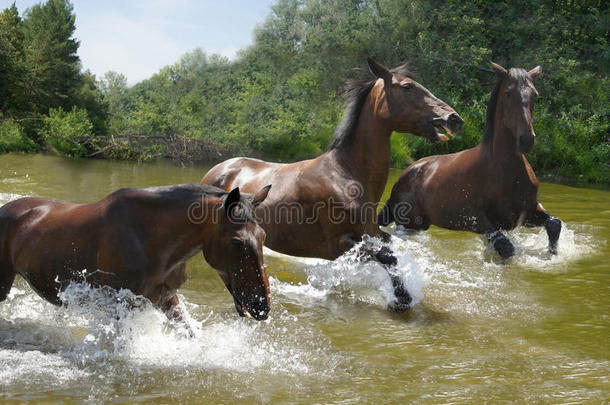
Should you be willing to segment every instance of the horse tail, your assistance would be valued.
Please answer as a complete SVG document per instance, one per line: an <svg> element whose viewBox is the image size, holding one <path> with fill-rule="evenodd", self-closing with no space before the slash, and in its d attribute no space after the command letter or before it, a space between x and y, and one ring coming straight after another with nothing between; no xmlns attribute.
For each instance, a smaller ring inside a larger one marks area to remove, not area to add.
<svg viewBox="0 0 610 405"><path fill-rule="evenodd" d="M381 211L378 216L378 225L381 226L386 226L395 221L394 217L393 212L390 201L388 201Z"/></svg>

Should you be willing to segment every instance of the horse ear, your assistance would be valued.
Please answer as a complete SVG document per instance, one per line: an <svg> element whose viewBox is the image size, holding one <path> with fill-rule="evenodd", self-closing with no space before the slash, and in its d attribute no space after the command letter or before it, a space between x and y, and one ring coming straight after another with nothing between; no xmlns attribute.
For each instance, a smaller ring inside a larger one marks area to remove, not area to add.
<svg viewBox="0 0 610 405"><path fill-rule="evenodd" d="M386 86L387 85L391 84L393 75L386 67L369 57L368 56L367 60L370 72L376 77L384 80Z"/></svg>
<svg viewBox="0 0 610 405"><path fill-rule="evenodd" d="M492 61L490 61L490 64L494 72L500 77L505 77L508 73L506 69L501 66L497 64Z"/></svg>
<svg viewBox="0 0 610 405"><path fill-rule="evenodd" d="M236 207L236 205L240 200L240 194L239 187L236 187L227 195L225 199L224 204L225 211L228 217L231 218L231 214L232 210Z"/></svg>
<svg viewBox="0 0 610 405"><path fill-rule="evenodd" d="M271 188L271 185L268 185L264 187L258 192L253 196L253 206L255 207L261 204L266 198Z"/></svg>
<svg viewBox="0 0 610 405"><path fill-rule="evenodd" d="M530 70L528 73L532 79L536 78L538 76L542 73L542 69L540 65Z"/></svg>

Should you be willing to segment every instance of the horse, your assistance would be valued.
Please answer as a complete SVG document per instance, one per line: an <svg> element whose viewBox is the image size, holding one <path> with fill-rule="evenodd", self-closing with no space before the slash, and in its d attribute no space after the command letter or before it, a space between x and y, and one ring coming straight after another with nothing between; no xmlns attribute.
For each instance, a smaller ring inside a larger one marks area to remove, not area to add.
<svg viewBox="0 0 610 405"><path fill-rule="evenodd" d="M260 320L266 319L270 310L268 277L263 266L262 247L266 232L254 221L253 211L266 197L270 186L264 187L254 195L241 194L239 188L226 192L217 188L194 183L141 189L127 188L116 191L99 201L89 204L78 204L37 197L26 197L9 202L0 208L0 303L6 299L17 274L24 278L38 295L57 306L63 304L57 294L66 288L71 281L83 281L83 272L87 269L86 282L94 286L107 286L117 290L127 289L150 300L155 307L165 313L169 319L183 320L176 291L186 280L186 261L201 250L209 265L215 268L232 296L237 314Z"/></svg>
<svg viewBox="0 0 610 405"><path fill-rule="evenodd" d="M390 198L378 216L379 225L385 226L392 222L413 230L427 230L431 224L448 229L469 231L484 235L504 260L515 254L514 246L502 231L511 230L522 224L529 227L544 226L548 236L550 253L555 255L562 225L561 221L547 212L538 200L538 179L525 156L532 148L535 141L535 134L532 123L534 103L538 93L534 86L533 80L542 73L540 65L528 72L519 68L506 69L491 61L491 66L498 78L488 105L485 131L479 144L473 148L451 154L425 157L415 162L404 171L393 187Z"/></svg>
<svg viewBox="0 0 610 405"><path fill-rule="evenodd" d="M329 150L317 158L288 164L272 163L256 159L241 157L230 159L215 166L205 174L200 183L214 185L225 190L238 186L246 191L256 190L263 184L273 184L273 188L265 202L257 208L256 214L267 235L265 245L274 250L289 255L333 260L352 248L366 235L378 236L380 232L377 222L377 205L384 190L390 167L390 136L393 131L406 132L437 142L448 140L445 131L451 136L462 127L463 120L452 108L416 81L404 65L391 70L368 57L368 67L374 78L351 82L348 86L347 106L342 120L334 134L335 138ZM397 261L386 246L368 256L390 266ZM407 309L410 298L397 279L392 277L397 296L402 302L395 309Z"/></svg>

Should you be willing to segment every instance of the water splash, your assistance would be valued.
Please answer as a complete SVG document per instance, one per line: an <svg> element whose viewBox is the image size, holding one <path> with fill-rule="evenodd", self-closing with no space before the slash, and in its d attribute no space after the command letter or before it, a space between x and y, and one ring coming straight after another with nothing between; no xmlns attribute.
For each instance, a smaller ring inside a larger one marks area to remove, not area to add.
<svg viewBox="0 0 610 405"><path fill-rule="evenodd" d="M239 374L238 380L251 379L258 375L277 375L330 377L342 361L342 356L332 351L329 340L317 332L303 326L297 318L281 308L273 312L267 321L261 322L239 318L234 314L222 314L204 311L197 305L188 303L181 308L186 316L186 323L171 322L146 299L127 290L116 291L109 288L93 288L85 283L72 283L59 295L66 306L56 307L40 299L28 288L13 288L7 300L0 305L0 363L14 366L0 373L0 387L10 385L22 376L45 379L45 385L72 385L93 374L97 377L112 374L129 378L133 375L153 373L163 370L180 374L216 370Z"/></svg>
<svg viewBox="0 0 610 405"><path fill-rule="evenodd" d="M24 197L26 196L18 194L10 193L1 193L0 191L0 206L5 204L9 202L20 198Z"/></svg>
<svg viewBox="0 0 610 405"><path fill-rule="evenodd" d="M380 263L363 258L358 252L364 243L376 250L382 246L382 242L376 238L370 238L365 242L359 243L352 249L333 261L318 259L290 257L265 248L266 255L300 264L294 271L302 273L307 282L303 283L283 282L272 278L272 287L286 299L295 299L295 295L299 297L301 304L311 301L321 301L326 300L330 297L340 297L351 302L362 302L386 309L396 299L388 271L398 276L406 287L413 299L412 305L416 305L423 297L422 289L425 284L426 280L417 263L411 256L409 252L397 244L391 245L399 263L388 270Z"/></svg>
<svg viewBox="0 0 610 405"><path fill-rule="evenodd" d="M559 242L559 254L551 255L547 250L548 240L544 228L534 229L518 228L506 234L516 247L516 255L504 263L482 236L466 232L459 232L434 229L428 232L410 232L401 227L387 229L393 231L392 245L394 250L399 251L404 250L410 253L421 269L427 282L424 288L425 297L424 302L436 310L449 313L454 317L464 316L469 317L471 321L476 318L487 319L491 318L514 317L534 321L540 314L541 308L524 278L519 276L519 272L565 272L571 263L587 255L592 249L592 230L582 225L564 225Z"/></svg>

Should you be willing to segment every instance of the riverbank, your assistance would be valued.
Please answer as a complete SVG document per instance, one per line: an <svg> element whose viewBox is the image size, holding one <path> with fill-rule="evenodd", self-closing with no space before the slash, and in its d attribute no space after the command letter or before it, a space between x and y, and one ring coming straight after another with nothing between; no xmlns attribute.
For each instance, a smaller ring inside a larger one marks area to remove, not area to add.
<svg viewBox="0 0 610 405"><path fill-rule="evenodd" d="M236 156L248 155L252 157L254 155L234 153L231 149L219 147L200 141L179 137L172 143L153 143L150 138L143 137L129 140L117 139L105 149L85 157L71 157L60 156L50 151L41 151L36 153L12 152L0 154L0 163L3 156L10 157L11 160L20 156L31 157L35 155L48 156L54 156L76 164L83 164L89 161L107 161L125 164L134 163L149 164L153 166L166 163L182 167L202 168L206 170L218 163ZM591 182L577 176L565 176L554 173L543 173L536 173L538 180L544 182L582 188L590 188L600 190L610 190L610 182ZM279 161L263 156L254 156L257 158L274 161ZM392 167L393 172L399 172L405 167Z"/></svg>

